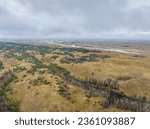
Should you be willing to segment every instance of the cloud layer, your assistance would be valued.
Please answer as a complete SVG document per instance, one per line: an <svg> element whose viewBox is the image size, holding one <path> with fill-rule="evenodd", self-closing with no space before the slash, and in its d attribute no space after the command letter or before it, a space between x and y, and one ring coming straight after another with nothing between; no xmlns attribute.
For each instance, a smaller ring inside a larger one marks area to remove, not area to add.
<svg viewBox="0 0 150 129"><path fill-rule="evenodd" d="M0 38L94 38L150 38L150 0L0 0Z"/></svg>

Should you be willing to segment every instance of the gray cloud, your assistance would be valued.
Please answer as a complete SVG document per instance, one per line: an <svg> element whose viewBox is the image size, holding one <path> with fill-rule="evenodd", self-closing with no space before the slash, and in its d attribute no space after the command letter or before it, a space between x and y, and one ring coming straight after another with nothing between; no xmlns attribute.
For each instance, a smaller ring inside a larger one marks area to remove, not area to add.
<svg viewBox="0 0 150 129"><path fill-rule="evenodd" d="M150 20L148 16L150 15L150 0L0 0L0 38L125 38L127 37L134 38L138 37L143 38L150 38Z"/></svg>

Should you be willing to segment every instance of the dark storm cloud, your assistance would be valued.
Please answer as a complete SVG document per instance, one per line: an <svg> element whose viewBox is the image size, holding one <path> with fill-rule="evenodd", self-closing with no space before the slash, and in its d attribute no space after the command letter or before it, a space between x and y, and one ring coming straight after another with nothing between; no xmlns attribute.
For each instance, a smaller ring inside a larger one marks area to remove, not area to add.
<svg viewBox="0 0 150 129"><path fill-rule="evenodd" d="M0 37L3 38L103 38L107 37L111 38L116 37L146 37L146 38L150 36L150 20L148 17L150 14L150 0L0 0Z"/></svg>

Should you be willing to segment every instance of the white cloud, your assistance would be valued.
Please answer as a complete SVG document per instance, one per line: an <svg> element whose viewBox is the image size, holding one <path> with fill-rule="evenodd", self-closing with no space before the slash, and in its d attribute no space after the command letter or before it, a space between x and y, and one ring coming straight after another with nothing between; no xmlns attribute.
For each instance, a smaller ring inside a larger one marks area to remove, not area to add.
<svg viewBox="0 0 150 129"><path fill-rule="evenodd" d="M150 13L150 0L92 0L76 0L0 0L0 37L31 37L35 38L36 37L53 37L57 38L61 37L78 38L92 38L115 37L133 36L150 37L150 21L149 17ZM124 12L121 12L123 8Z"/></svg>
<svg viewBox="0 0 150 129"><path fill-rule="evenodd" d="M150 0L126 0L126 4L127 3L124 9L122 10L125 12L131 11L137 9L144 9L150 7Z"/></svg>
<svg viewBox="0 0 150 129"><path fill-rule="evenodd" d="M23 15L29 13L30 9L29 5L21 3L21 2L18 1L20 0L1 0L0 3L1 6L5 7L5 9L14 14L21 15Z"/></svg>

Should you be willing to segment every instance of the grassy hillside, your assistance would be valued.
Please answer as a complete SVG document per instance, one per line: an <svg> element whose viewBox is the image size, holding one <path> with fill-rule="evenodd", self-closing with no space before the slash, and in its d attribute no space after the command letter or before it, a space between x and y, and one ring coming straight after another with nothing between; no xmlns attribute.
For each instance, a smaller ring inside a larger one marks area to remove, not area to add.
<svg viewBox="0 0 150 129"><path fill-rule="evenodd" d="M55 45L48 46L24 44L20 44L7 42L8 43L0 43L0 91L4 94L0 94L0 104L6 108L1 108L1 111L51 111L49 112L58 111L150 111L150 64L150 55L145 55L143 56L131 54L125 54L116 52L92 50L77 48L70 48L54 46ZM7 71L11 71L12 77L8 78L6 75ZM6 79L8 83L5 83Z"/></svg>

